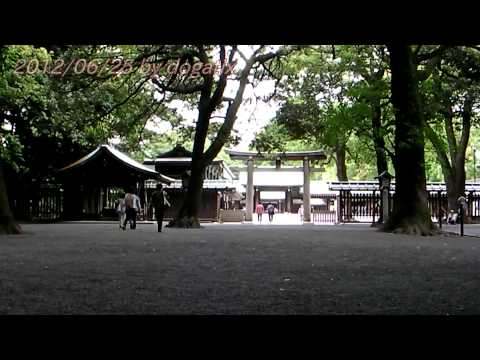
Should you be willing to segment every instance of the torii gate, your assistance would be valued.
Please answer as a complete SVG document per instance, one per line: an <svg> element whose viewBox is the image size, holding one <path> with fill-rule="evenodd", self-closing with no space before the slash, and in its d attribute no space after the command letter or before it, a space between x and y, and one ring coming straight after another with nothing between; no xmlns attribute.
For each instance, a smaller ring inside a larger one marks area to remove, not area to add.
<svg viewBox="0 0 480 360"><path fill-rule="evenodd" d="M254 186L253 182L254 162L256 159L261 160L275 160L277 170L280 170L282 160L303 160L303 196L304 218L305 222L311 222L310 193L310 172L316 171L310 167L310 160L326 160L327 158L324 151L319 150L315 151L297 152L268 153L254 152L244 152L226 149L225 152L229 155L232 160L247 160L247 178L246 201L246 221L252 221L253 209ZM318 171L321 169L315 169Z"/></svg>

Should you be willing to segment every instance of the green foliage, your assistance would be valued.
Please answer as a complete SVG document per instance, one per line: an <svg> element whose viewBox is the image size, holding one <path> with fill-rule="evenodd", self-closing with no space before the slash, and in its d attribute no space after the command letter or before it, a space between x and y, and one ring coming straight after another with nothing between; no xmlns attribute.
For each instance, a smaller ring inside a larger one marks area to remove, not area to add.
<svg viewBox="0 0 480 360"><path fill-rule="evenodd" d="M371 143L372 135L371 119L372 115L371 103L375 100L383 109L385 125L378 132L384 137L391 137L391 126L387 123L392 114L388 107L389 85L384 73L385 61L384 47L366 46L317 46L291 57L285 66L286 74L279 86L277 98L281 103L281 107L271 125L267 126L252 144L257 149L280 150L286 146L281 144L295 140L310 148L322 149L332 156L342 148L347 147L347 163L361 166L349 171L353 178L362 178L377 174L371 168L360 165L360 159L369 161L373 166L372 160L376 156L372 146L358 146L360 142ZM358 157L358 151L363 151L362 156ZM355 151L348 150L354 147ZM352 159L351 154L356 154Z"/></svg>
<svg viewBox="0 0 480 360"><path fill-rule="evenodd" d="M133 59L148 58L150 62L180 59L190 61L196 60L198 47L186 45L107 46L103 45L58 47L53 50L25 45L2 46L0 53L0 158L18 172L43 175L79 157L99 144L118 139L120 149L131 154L138 160L154 157L180 143L192 151L196 124L182 117L174 104L179 102L188 108L198 110L199 93L168 92L168 96L146 80L149 75L138 71L115 76L110 72L101 75L67 74L63 77L45 74L39 71L34 74L15 74L15 67L21 59L36 60L40 65L61 58L67 62L73 58L98 59L118 58ZM328 177L335 174L332 157L339 146L346 146L348 177L352 179L372 179L376 174L375 153L372 140L372 103L379 102L382 112L382 124L379 134L387 141L386 150L393 151L393 112L390 102L390 88L387 53L384 46L361 45L311 46L288 56L285 61L274 63L268 71L260 66L256 68L253 83L261 82L272 72L280 78L275 98L281 105L277 114L251 144L255 150L265 152L325 149L330 158L323 176ZM441 62L433 66L423 61L418 67L423 77L420 86L424 114L430 126L438 136L438 146L445 154L449 152L444 123L444 110L449 106L454 110L453 127L457 141L462 131L461 111L466 95L475 94L474 112L478 111L480 68L480 50L458 46L449 49L442 55ZM429 182L442 180L436 152L431 142L425 144L426 171ZM202 79L172 78L163 67L158 74L159 83L175 86L194 84ZM214 116L211 120L205 147L214 141L223 122L222 118ZM147 122L155 119L170 124L170 129L160 133L148 129ZM470 144L479 144L478 117L474 113ZM466 152L467 177L474 177L471 145ZM227 148L239 143L238 133L232 132L226 141ZM418 55L422 56L436 50L437 46L421 46ZM206 45L205 51L211 59L219 47ZM216 157L231 162L228 156L222 151ZM226 109L224 103L214 115Z"/></svg>
<svg viewBox="0 0 480 360"><path fill-rule="evenodd" d="M252 142L251 147L256 151L261 152L265 152L270 153L276 151L284 151L291 150L289 145L292 143L291 138L288 133L284 126L275 121L271 121L263 130L263 131L256 135L255 139Z"/></svg>
<svg viewBox="0 0 480 360"><path fill-rule="evenodd" d="M20 169L18 164L23 160L22 153L23 147L19 140L15 135L10 134L6 134L0 137L0 158L12 167L15 171L19 171Z"/></svg>
<svg viewBox="0 0 480 360"><path fill-rule="evenodd" d="M52 75L38 71L32 74L15 74L16 64L23 59L29 61L37 60L41 64L62 58L67 62L71 59L107 59L112 56L121 56L121 50L128 56L134 52L134 47L96 46L70 46L57 50L55 54L44 49L30 46L9 46L4 48L3 55L4 60L0 82L0 110L3 115L2 138L3 147L0 156L17 170L23 169L32 176L42 176L74 160L101 143L107 143L114 138L120 139L122 151L139 151L142 142L153 134L145 129L146 122L155 115L165 118L175 117L175 114L155 97L155 90L144 85L144 75L139 72L117 76L108 73L104 75L82 73L80 74Z"/></svg>
<svg viewBox="0 0 480 360"><path fill-rule="evenodd" d="M447 49L438 61L438 65L429 72L428 77L421 82L420 92L422 99L423 111L428 127L426 132L429 142L426 146L426 160L427 174L438 179L439 177L438 171L439 165L428 163L433 161L433 156L427 153L430 150L435 152L435 159L437 163L443 163L443 176L457 176L454 166L467 167L467 179L473 171L473 164L469 166L469 159L472 155L471 149L467 148L467 143L462 141L462 136L470 132L469 144L475 144L478 140L478 133L473 127L478 125L477 107L480 93L479 81L480 55L478 51L462 47L452 47ZM470 98L473 103L473 110L471 122L464 122L464 115L469 112L467 104ZM454 155L466 151L466 162L464 165L462 158ZM427 70L422 70L424 74Z"/></svg>

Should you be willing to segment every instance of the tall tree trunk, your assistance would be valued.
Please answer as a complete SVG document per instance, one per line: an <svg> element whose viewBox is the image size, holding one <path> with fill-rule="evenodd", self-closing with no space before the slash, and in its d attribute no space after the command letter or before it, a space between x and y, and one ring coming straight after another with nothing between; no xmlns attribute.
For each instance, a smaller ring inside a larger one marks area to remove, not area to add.
<svg viewBox="0 0 480 360"><path fill-rule="evenodd" d="M473 98L470 94L465 100L462 113L462 132L458 144L453 127L453 113L450 105L444 115L445 117L444 124L447 137L450 158L448 157L447 152L441 140L431 127L427 125L425 128L425 133L432 144L436 152L438 161L441 165L442 171L446 185L448 204L448 211L452 211L457 212L458 208L458 198L464 195L466 175L465 166L465 157L470 135L472 110L473 104Z"/></svg>
<svg viewBox="0 0 480 360"><path fill-rule="evenodd" d="M418 92L417 71L410 45L388 45L390 56L392 102L395 112L395 159L394 163L396 176L396 190L392 215L382 229L389 231L413 234L430 235L435 230L431 219L427 201L424 150L424 120L420 108L420 101Z"/></svg>
<svg viewBox="0 0 480 360"><path fill-rule="evenodd" d="M382 114L380 100L381 99L377 98L371 103L372 111L372 127L373 141L376 155L377 175L379 175L384 172L388 170L388 164L385 149L385 141L382 132ZM383 224L383 209L381 204L380 207L379 216L376 224ZM379 181L379 189L381 185L380 178Z"/></svg>
<svg viewBox="0 0 480 360"><path fill-rule="evenodd" d="M204 172L205 167L198 163L192 162L192 171L189 180L188 188L183 202L179 212L173 220L169 223L168 227L197 228L201 226L198 218L203 188Z"/></svg>
<svg viewBox="0 0 480 360"><path fill-rule="evenodd" d="M346 162L346 148L344 143L339 143L336 148L335 151L336 168L337 172L337 177L338 181L348 181Z"/></svg>
<svg viewBox="0 0 480 360"><path fill-rule="evenodd" d="M448 208L449 211L453 210L454 212L458 212L458 198L464 194L465 190L465 169L459 171L464 173L463 175L459 174L453 174L445 178L446 186L447 190Z"/></svg>
<svg viewBox="0 0 480 360"><path fill-rule="evenodd" d="M22 232L20 227L15 221L12 213L10 207L4 174L3 169L3 161L4 160L0 159L0 234L18 234ZM4 75L4 70L6 45L0 45L0 76L3 77Z"/></svg>
<svg viewBox="0 0 480 360"><path fill-rule="evenodd" d="M453 167L455 170L455 185L451 192L456 194L457 199L465 194L465 182L466 178L465 163L466 151L468 144L470 135L472 111L473 107L473 94L469 93L466 98L463 105L462 118L462 131L456 153L455 159L452 159ZM455 205L457 209L459 205ZM453 193L452 195L452 202L453 200ZM450 206L450 199L449 201L449 208Z"/></svg>
<svg viewBox="0 0 480 360"><path fill-rule="evenodd" d="M384 138L382 134L382 113L381 109L380 100L376 99L372 106L372 112L373 110L372 119L372 125L373 139L376 157L377 173L379 176L384 171L388 170L388 165L387 158L385 150L385 142Z"/></svg>
<svg viewBox="0 0 480 360"><path fill-rule="evenodd" d="M427 136L432 143L436 151L437 158L441 166L446 187L448 207L448 211L452 211L457 212L458 208L457 199L464 193L465 185L465 173L464 162L460 162L454 163L453 167L448 159L447 155L438 137L428 125L426 131ZM455 156L454 161L457 156Z"/></svg>
<svg viewBox="0 0 480 360"><path fill-rule="evenodd" d="M456 158L452 168L451 166L449 170L442 168L446 185L448 204L448 211L458 212L458 199L460 196L464 196L465 190L466 171L465 170L465 155L464 150L458 150Z"/></svg>
<svg viewBox="0 0 480 360"><path fill-rule="evenodd" d="M199 113L195 133L191 167L191 173L187 191L183 202L178 214L172 220L167 226L171 227L197 228L200 227L198 216L203 187L204 173L207 165L203 153L209 125L210 117L210 113L207 109L210 99L209 90L205 89L202 93L199 103Z"/></svg>
<svg viewBox="0 0 480 360"><path fill-rule="evenodd" d="M0 160L0 234L19 234L22 232L20 227L15 221L10 208L4 176L3 169L2 160Z"/></svg>

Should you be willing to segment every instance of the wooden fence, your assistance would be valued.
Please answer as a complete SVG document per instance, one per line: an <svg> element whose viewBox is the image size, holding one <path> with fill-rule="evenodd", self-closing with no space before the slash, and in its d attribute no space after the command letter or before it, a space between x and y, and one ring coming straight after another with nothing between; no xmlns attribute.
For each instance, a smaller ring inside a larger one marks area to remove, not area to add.
<svg viewBox="0 0 480 360"><path fill-rule="evenodd" d="M324 205L312 205L312 222L317 223L360 222L370 222L377 221L381 213L381 194L377 191L369 193L353 193L349 191L340 191L339 195L326 194L312 196L324 200ZM13 213L16 218L21 220L54 222L63 219L63 189L55 185L51 185L40 188L33 194L22 194L22 198L18 196L10 201ZM215 191L202 194L201 217L214 222L218 217L220 209L217 204ZM446 193L436 192L429 192L428 197L428 205L433 221L438 221L440 209L444 215L448 205ZM466 195L468 204L467 215L473 222L480 222L480 193L471 192ZM168 194L175 199L174 206L168 210L165 217L171 217L181 203L179 194ZM113 206L117 193L110 193L108 199L108 205ZM394 203L393 198L395 194L390 197L391 209Z"/></svg>
<svg viewBox="0 0 480 360"><path fill-rule="evenodd" d="M318 211L314 210L313 214L312 212L312 217L313 223L329 223L333 224L336 223L337 219L337 212L334 210L320 210Z"/></svg>
<svg viewBox="0 0 480 360"><path fill-rule="evenodd" d="M63 213L63 191L60 187L54 186L39 188L35 193L29 196L25 194L20 198L12 199L11 203L14 216L18 219L32 221L43 221L52 222L61 220Z"/></svg>
<svg viewBox="0 0 480 360"><path fill-rule="evenodd" d="M336 201L337 197L335 194L314 194L311 199L319 199L323 200L323 204L313 204L312 209L311 215L313 223L329 223L333 224L337 222L337 212L335 206Z"/></svg>
<svg viewBox="0 0 480 360"><path fill-rule="evenodd" d="M381 208L381 197L379 192L365 193L352 193L349 191L341 191L337 201L339 201L339 205L336 210L339 211L338 218L338 222L372 222L379 219Z"/></svg>
<svg viewBox="0 0 480 360"><path fill-rule="evenodd" d="M337 200L339 203L337 210L339 213L337 217L339 222L372 222L378 220L381 213L381 194L377 191L370 193L352 193L348 191L341 191ZM433 221L437 222L441 211L444 217L448 208L448 202L446 193L438 192L429 192L427 197L428 201L428 205L431 215ZM474 223L480 221L480 193L467 193L467 199L468 205L467 214ZM393 209L395 193L390 195L390 209Z"/></svg>

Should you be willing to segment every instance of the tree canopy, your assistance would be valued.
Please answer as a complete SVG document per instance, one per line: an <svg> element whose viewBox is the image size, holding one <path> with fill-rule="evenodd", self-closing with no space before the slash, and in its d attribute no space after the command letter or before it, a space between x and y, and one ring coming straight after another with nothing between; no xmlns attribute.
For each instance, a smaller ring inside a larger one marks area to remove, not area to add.
<svg viewBox="0 0 480 360"><path fill-rule="evenodd" d="M2 167L1 184L6 179L6 192L31 193L42 181L54 181L55 170L76 159L101 143L115 142L119 148L140 160L168 150L179 142L193 152L192 175L188 196L172 226L199 226L196 217L205 168L217 155L229 160L222 152L224 147L238 144L241 139L234 127L240 109L253 99L244 97L248 87L255 88L269 80L275 83L273 93L260 100L279 104L274 118L255 136L250 148L267 152L293 150L324 149L328 155L327 173L339 180L371 179L386 170L421 190L426 180L446 182L450 208L455 208L455 199L464 192L465 181L473 177L473 148L478 142L478 117L480 69L480 46L411 45L400 48L390 45L243 46L235 45L107 45L63 46L4 45L0 49L0 159ZM405 178L405 147L410 148L417 178ZM396 224L414 221L401 211L394 216L404 219ZM0 215L4 224L13 222L7 211ZM423 198L406 197L407 201L423 204ZM188 120L181 109L186 109L195 114ZM422 234L428 228L416 225ZM407 80L397 77L402 73ZM404 98L410 99L407 107ZM5 204L6 195L0 201Z"/></svg>

